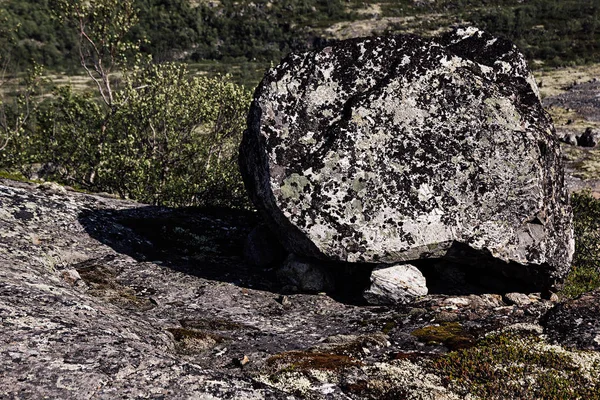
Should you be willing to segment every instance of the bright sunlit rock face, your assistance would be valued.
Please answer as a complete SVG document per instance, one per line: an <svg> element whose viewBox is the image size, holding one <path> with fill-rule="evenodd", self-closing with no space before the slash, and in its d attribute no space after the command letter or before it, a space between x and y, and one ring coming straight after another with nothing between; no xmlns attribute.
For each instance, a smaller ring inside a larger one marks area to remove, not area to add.
<svg viewBox="0 0 600 400"><path fill-rule="evenodd" d="M537 87L521 53L510 43L473 28L461 28L441 38L425 39L411 35L347 40L317 51L290 55L266 74L255 95L241 149L240 164L250 196L291 253L346 262L390 263L451 256L458 243L461 254L482 255L507 263L535 268L522 275L532 275L539 287L551 287L567 273L573 251L571 213L564 184L559 145L553 135L554 128L540 104Z"/></svg>

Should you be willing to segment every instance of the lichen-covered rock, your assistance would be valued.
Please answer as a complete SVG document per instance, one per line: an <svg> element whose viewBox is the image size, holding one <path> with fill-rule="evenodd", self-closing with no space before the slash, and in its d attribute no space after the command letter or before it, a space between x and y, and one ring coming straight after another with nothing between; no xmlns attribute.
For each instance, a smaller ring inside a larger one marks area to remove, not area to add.
<svg viewBox="0 0 600 400"><path fill-rule="evenodd" d="M392 265L383 265L372 271L371 278L371 284L364 294L365 299L371 304L383 304L406 303L413 301L418 297L427 295L428 291L426 284L426 280L422 273L414 266L409 264Z"/></svg>
<svg viewBox="0 0 600 400"><path fill-rule="evenodd" d="M473 28L464 28L432 41L411 35L347 40L317 51L290 55L267 74L256 91L240 151L240 163L248 193L289 252L312 257L349 262L394 263L424 258L455 257L483 266L482 257L500 262L497 267L540 288L549 289L567 273L573 252L571 213L564 184L559 146L550 121L540 104L535 82L515 45Z"/></svg>

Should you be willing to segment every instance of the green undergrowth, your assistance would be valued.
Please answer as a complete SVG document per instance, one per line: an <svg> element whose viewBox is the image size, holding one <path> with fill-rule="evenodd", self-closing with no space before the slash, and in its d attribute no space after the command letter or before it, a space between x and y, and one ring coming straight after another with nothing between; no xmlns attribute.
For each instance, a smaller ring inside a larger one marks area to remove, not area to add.
<svg viewBox="0 0 600 400"><path fill-rule="evenodd" d="M573 209L573 219L575 239L575 251L572 269L566 280L565 284L561 292L563 296L572 298L595 289L600 288L600 200L594 198L589 190L573 193L571 198L571 202Z"/></svg>
<svg viewBox="0 0 600 400"><path fill-rule="evenodd" d="M0 170L0 178L29 183L40 183L40 181L33 180L29 179L26 177L21 173L17 172L13 172L5 170Z"/></svg>
<svg viewBox="0 0 600 400"><path fill-rule="evenodd" d="M598 383L599 366L595 364L586 366L577 364L572 356L567 353L562 353L548 346L538 337L504 333L487 337L473 347L449 353L433 360L431 365L438 375L444 376L444 383L453 390L465 396L470 394L479 398L489 399L600 399L600 387Z"/></svg>
<svg viewBox="0 0 600 400"><path fill-rule="evenodd" d="M596 289L600 287L600 275L596 269L594 268L583 266L573 266L571 271L566 279L565 284L561 292L564 297L573 298Z"/></svg>

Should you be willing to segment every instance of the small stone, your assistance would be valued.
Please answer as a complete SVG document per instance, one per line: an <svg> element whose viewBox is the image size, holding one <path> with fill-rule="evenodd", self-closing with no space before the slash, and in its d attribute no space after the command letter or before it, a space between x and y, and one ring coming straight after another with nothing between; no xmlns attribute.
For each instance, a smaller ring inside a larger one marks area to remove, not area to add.
<svg viewBox="0 0 600 400"><path fill-rule="evenodd" d="M291 305L291 301L290 301L288 296L284 295L281 295L277 300L282 306L287 307Z"/></svg>
<svg viewBox="0 0 600 400"><path fill-rule="evenodd" d="M234 359L234 364L238 365L238 366L242 367L249 363L250 361L250 360L247 355L243 355L243 357Z"/></svg>
<svg viewBox="0 0 600 400"><path fill-rule="evenodd" d="M30 236L32 244L37 245L39 245L41 242L40 237L37 235L33 233L31 233Z"/></svg>
<svg viewBox="0 0 600 400"><path fill-rule="evenodd" d="M588 127L581 136L577 137L577 145L584 147L595 147L600 141L600 131L592 129Z"/></svg>
<svg viewBox="0 0 600 400"><path fill-rule="evenodd" d="M47 192L51 194L67 194L67 190L65 187L54 182L42 182L38 187L38 188Z"/></svg>
<svg viewBox="0 0 600 400"><path fill-rule="evenodd" d="M425 278L419 270L415 266L408 264L402 264L393 266L385 265L375 269L371 275L371 285L363 294L364 298L371 304L381 304L408 303L412 301L417 297L426 295L428 291Z"/></svg>
<svg viewBox="0 0 600 400"><path fill-rule="evenodd" d="M458 320L459 319L457 314L452 312L445 311L441 311L440 313L435 316L435 321L438 322L454 322Z"/></svg>
<svg viewBox="0 0 600 400"><path fill-rule="evenodd" d="M62 277L69 285L74 286L77 282L81 280L81 277L77 270L73 269L68 269L61 272Z"/></svg>
<svg viewBox="0 0 600 400"><path fill-rule="evenodd" d="M282 268L277 271L277 276L283 283L296 286L301 291L316 293L333 290L333 279L330 270L324 265L315 260L302 259L292 254L286 259Z"/></svg>
<svg viewBox="0 0 600 400"><path fill-rule="evenodd" d="M512 305L523 306L531 304L532 302L528 295L522 293L518 293L514 292L516 293L509 293L505 294L504 299L507 304Z"/></svg>
<svg viewBox="0 0 600 400"><path fill-rule="evenodd" d="M578 144L578 138L576 134L571 132L569 132L560 137L560 141L561 141L570 145L575 146Z"/></svg>
<svg viewBox="0 0 600 400"><path fill-rule="evenodd" d="M471 305L472 301L470 298L462 296L457 296L459 297L450 297L444 300L442 304L448 308L451 309L465 308Z"/></svg>

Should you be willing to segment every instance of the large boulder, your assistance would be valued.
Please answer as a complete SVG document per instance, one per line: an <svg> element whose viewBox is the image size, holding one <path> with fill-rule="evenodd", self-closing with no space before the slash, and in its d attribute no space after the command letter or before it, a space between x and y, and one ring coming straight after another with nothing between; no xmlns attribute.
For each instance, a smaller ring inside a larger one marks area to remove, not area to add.
<svg viewBox="0 0 600 400"><path fill-rule="evenodd" d="M452 258L482 266L493 265L544 289L554 286L568 271L574 247L570 207L564 183L559 147L551 121L540 104L536 85L523 57L511 43L473 28L461 28L440 38L426 39L409 35L346 40L317 51L290 55L267 73L255 93L240 151L240 164L244 180L253 201L289 252L321 259L367 263L396 263L425 258Z"/></svg>

